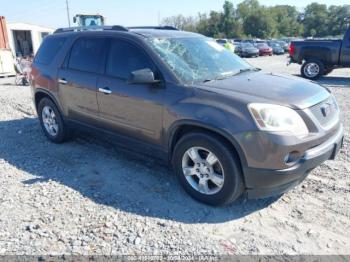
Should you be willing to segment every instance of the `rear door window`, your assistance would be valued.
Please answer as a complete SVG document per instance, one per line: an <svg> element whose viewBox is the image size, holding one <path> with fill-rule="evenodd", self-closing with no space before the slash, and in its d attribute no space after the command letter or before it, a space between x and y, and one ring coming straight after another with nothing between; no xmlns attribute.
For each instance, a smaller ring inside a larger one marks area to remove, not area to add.
<svg viewBox="0 0 350 262"><path fill-rule="evenodd" d="M67 38L63 37L49 37L44 40L39 49L34 62L45 65L50 65L53 60L61 48L64 44Z"/></svg>
<svg viewBox="0 0 350 262"><path fill-rule="evenodd" d="M110 49L107 61L106 72L107 75L117 77L123 79L129 79L131 72L142 69L148 68L154 71L154 67L151 62L149 57L141 50L137 47L127 42L122 40L112 39L111 42Z"/></svg>
<svg viewBox="0 0 350 262"><path fill-rule="evenodd" d="M99 73L101 70L101 66L103 62L104 58L105 50L105 46L106 40L103 38L79 38L74 44L71 50L68 64L68 68L71 69L83 71L88 72Z"/></svg>

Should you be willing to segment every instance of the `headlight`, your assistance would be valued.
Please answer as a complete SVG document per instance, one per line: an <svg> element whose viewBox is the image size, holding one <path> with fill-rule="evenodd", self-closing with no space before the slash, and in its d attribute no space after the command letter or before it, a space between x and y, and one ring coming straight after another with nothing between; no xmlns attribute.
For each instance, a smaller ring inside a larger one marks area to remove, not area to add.
<svg viewBox="0 0 350 262"><path fill-rule="evenodd" d="M296 111L288 107L270 104L257 103L253 103L248 105L248 107L256 123L261 130L276 132L289 133L293 134L297 136L306 136L309 132L307 127L304 121Z"/></svg>

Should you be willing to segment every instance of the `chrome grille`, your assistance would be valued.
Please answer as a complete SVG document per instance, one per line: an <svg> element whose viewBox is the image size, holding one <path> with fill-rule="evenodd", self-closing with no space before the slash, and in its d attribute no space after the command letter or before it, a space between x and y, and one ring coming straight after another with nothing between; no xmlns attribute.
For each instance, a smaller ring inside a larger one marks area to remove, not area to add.
<svg viewBox="0 0 350 262"><path fill-rule="evenodd" d="M338 119L339 111L338 106L333 96L330 96L329 98L322 102L316 105L311 107L310 110L313 116L314 116L321 126L326 128L332 126Z"/></svg>

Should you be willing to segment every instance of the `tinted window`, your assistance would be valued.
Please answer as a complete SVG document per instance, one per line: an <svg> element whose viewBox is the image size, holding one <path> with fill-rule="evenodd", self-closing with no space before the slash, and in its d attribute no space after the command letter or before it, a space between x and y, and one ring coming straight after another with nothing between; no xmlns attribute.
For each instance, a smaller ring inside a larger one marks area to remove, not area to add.
<svg viewBox="0 0 350 262"><path fill-rule="evenodd" d="M112 40L111 43L110 50L107 62L106 73L111 76L114 76L119 78L128 79L130 76L131 72L142 69L148 68L153 69L148 57L139 49L135 46L124 41L118 40Z"/></svg>
<svg viewBox="0 0 350 262"><path fill-rule="evenodd" d="M225 40L219 39L215 41L217 41L217 43L222 44L224 44L228 42Z"/></svg>
<svg viewBox="0 0 350 262"><path fill-rule="evenodd" d="M73 46L71 50L68 68L73 69L90 72L99 72L100 66L103 60L104 55L105 43L105 39L101 38L81 38L76 41Z"/></svg>
<svg viewBox="0 0 350 262"><path fill-rule="evenodd" d="M64 44L66 40L66 38L62 37L51 37L45 39L40 47L40 48L35 58L35 62L40 63L38 64L43 64L47 65L51 63L60 49Z"/></svg>

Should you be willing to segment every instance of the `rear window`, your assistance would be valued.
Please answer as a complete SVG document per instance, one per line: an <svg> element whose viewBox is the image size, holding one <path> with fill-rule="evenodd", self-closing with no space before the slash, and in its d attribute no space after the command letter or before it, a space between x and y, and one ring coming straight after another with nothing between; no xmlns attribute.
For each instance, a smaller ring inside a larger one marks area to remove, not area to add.
<svg viewBox="0 0 350 262"><path fill-rule="evenodd" d="M79 38L74 44L71 50L68 66L71 70L72 69L83 71L96 73L100 71L101 65L103 61L104 54L105 50L105 38Z"/></svg>
<svg viewBox="0 0 350 262"><path fill-rule="evenodd" d="M60 49L64 44L67 38L63 37L49 37L51 38L46 38L41 45L35 58L35 62L40 64L49 65L53 60Z"/></svg>

